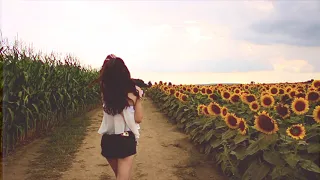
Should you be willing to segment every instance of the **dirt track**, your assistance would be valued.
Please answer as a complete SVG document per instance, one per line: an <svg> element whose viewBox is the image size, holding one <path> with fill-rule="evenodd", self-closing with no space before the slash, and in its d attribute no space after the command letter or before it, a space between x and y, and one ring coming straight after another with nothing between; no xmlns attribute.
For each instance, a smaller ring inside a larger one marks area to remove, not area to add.
<svg viewBox="0 0 320 180"><path fill-rule="evenodd" d="M203 156L196 152L186 135L178 131L176 127L167 122L165 117L157 110L150 100L146 99L143 103L144 111L144 119L141 125L140 131L141 135L136 157L134 161L133 180L214 180L226 179L209 162L205 161ZM100 154L100 136L97 132L102 118L102 111L96 111L91 117L91 125L87 131L87 135L84 140L82 145L77 153L72 165L67 171L63 173L62 180L92 180L115 179L112 171L106 160ZM14 168L19 168L19 165L13 165ZM23 170L27 167L21 167Z"/></svg>

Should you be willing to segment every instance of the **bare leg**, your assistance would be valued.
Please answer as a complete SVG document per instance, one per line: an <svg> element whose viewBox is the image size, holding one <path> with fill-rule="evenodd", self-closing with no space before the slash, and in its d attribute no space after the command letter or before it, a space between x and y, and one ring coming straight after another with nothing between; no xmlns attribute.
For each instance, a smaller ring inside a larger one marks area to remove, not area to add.
<svg viewBox="0 0 320 180"><path fill-rule="evenodd" d="M117 177L118 171L118 159L107 159L114 172L116 177Z"/></svg>
<svg viewBox="0 0 320 180"><path fill-rule="evenodd" d="M134 155L132 155L125 158L119 159L118 160L118 169L117 180L130 180L131 171L134 157Z"/></svg>

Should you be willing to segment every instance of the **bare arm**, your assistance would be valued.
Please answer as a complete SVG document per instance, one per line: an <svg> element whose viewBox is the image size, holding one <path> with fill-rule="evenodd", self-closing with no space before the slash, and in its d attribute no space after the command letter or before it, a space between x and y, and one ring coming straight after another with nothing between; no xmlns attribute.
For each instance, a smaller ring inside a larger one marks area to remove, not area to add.
<svg viewBox="0 0 320 180"><path fill-rule="evenodd" d="M141 102L142 100L137 98L133 93L129 93L128 96L133 102L134 103L132 104L131 104L132 102L128 102L130 103L130 105L133 105L135 110L134 117L136 123L141 123L143 118L142 102Z"/></svg>
<svg viewBox="0 0 320 180"><path fill-rule="evenodd" d="M143 118L143 114L142 101L141 99L137 99L136 103L135 104L135 113L134 117L135 115L135 120L137 123L141 123Z"/></svg>

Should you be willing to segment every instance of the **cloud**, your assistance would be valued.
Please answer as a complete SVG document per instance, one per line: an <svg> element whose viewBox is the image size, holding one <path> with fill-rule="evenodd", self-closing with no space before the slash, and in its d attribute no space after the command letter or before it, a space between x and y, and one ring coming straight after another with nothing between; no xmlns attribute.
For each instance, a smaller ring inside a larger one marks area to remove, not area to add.
<svg viewBox="0 0 320 180"><path fill-rule="evenodd" d="M249 27L249 30L253 33L243 33L242 35L244 39L255 43L271 45L274 44L285 44L297 46L320 46L320 1L273 1L273 10L269 12L268 17L264 18L252 23Z"/></svg>
<svg viewBox="0 0 320 180"><path fill-rule="evenodd" d="M307 3L303 9L309 11L301 16L301 9L293 10L297 3L291 1L289 5L285 5L268 1L209 1L193 2L178 1L174 2L158 1L153 1L141 3L131 2L110 2L106 1L92 2L51 1L46 2L30 1L3 0L3 33L11 39L18 33L20 38L27 43L32 43L39 49L58 52L75 54L83 64L89 64L97 68L101 67L103 60L107 54L113 53L123 58L130 69L135 72L157 71L162 72L209 72L216 73L256 71L285 72L306 72L311 73L320 72L320 48L307 46L302 47L301 44L313 44L317 41L316 37L310 40L309 33L305 33L300 29L311 24L317 20L316 6L312 7ZM306 25L299 27L296 31L293 26L296 21ZM277 22L276 26L287 24L283 27L270 27ZM292 63L295 68L291 68L290 63ZM286 45L290 43L296 46Z"/></svg>
<svg viewBox="0 0 320 180"><path fill-rule="evenodd" d="M239 59L225 58L220 60L214 59L216 60L203 60L199 59L194 61L175 61L173 60L169 62L159 60L145 63L140 63L135 69L139 68L142 70L148 68L148 71L163 72L211 72L216 73L237 72L260 71L264 71L273 70L273 66L270 62L266 61L267 62L262 62L258 60L249 60Z"/></svg>
<svg viewBox="0 0 320 180"><path fill-rule="evenodd" d="M302 60L294 60L276 59L272 64L273 67L275 71L283 72L300 73L312 72L314 71L314 67L307 62L308 61Z"/></svg>
<svg viewBox="0 0 320 180"><path fill-rule="evenodd" d="M201 29L198 27L188 27L187 26L186 31L190 36L190 37L193 41L197 43L201 40L208 40L213 38L210 36L205 36L201 35Z"/></svg>

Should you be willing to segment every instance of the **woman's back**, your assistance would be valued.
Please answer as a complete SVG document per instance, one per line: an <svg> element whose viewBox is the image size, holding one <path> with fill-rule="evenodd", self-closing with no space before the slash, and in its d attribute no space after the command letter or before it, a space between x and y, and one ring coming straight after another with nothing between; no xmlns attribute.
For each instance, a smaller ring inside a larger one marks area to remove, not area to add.
<svg viewBox="0 0 320 180"><path fill-rule="evenodd" d="M100 72L99 78L94 82L100 82L100 87L103 105L103 118L98 133L102 134L101 141L101 155L107 159L113 170L118 180L119 179L129 179L132 164L134 156L136 153L137 140L139 137L138 123L141 123L143 117L142 106L139 89L136 88L129 71L122 59L113 55L108 55L104 62Z"/></svg>
<svg viewBox="0 0 320 180"><path fill-rule="evenodd" d="M111 115L103 111L103 117L102 122L98 131L99 134L120 134L125 132L126 131L132 131L135 135L136 138L139 138L139 132L140 126L135 121L135 113L134 106L136 101L136 97L131 93L130 94L129 92L128 97L130 99L128 102L130 106L123 109L122 113L121 114Z"/></svg>

